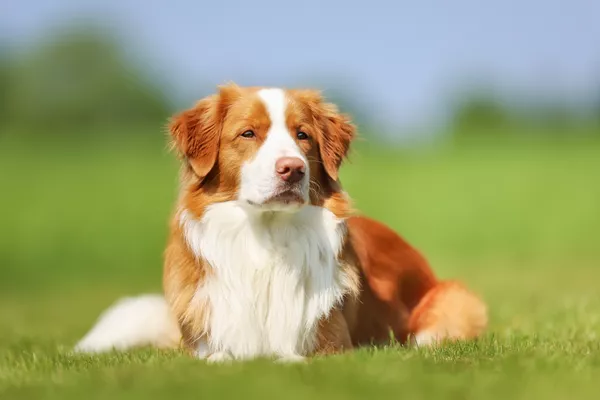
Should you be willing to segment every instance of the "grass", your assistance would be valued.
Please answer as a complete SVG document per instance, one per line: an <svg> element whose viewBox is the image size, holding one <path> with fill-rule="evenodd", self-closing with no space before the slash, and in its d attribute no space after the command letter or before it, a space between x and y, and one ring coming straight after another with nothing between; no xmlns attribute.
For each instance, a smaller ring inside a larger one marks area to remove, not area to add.
<svg viewBox="0 0 600 400"><path fill-rule="evenodd" d="M36 142L0 136L0 383L0 397L10 399L53 398L207 398L231 396L249 398L445 398L456 399L595 398L600 388L600 293L597 286L600 281L600 141L585 139L553 141L511 139L409 150L389 150L361 143L341 177L360 210L391 225L426 254L441 277L459 277L484 296L490 307L491 323L489 333L479 341L454 344L431 350L400 347L370 348L301 365L281 366L262 360L228 366L210 366L181 354L144 349L124 354L79 357L69 354L70 347L89 328L100 311L121 295L160 290L161 255L167 232L167 221L176 192L176 164L160 142L141 137L126 138L106 137L82 140L40 139Z"/></svg>

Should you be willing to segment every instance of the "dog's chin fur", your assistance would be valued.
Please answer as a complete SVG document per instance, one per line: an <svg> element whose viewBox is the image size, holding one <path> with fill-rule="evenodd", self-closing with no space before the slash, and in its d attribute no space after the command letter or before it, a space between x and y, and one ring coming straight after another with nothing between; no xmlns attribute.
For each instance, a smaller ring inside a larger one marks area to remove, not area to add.
<svg viewBox="0 0 600 400"><path fill-rule="evenodd" d="M304 206L308 205L308 201L307 196L303 195L301 191L297 189L290 189L277 192L276 194L268 198L263 202L259 204L249 201L245 202L256 212L281 212L292 213L300 211Z"/></svg>

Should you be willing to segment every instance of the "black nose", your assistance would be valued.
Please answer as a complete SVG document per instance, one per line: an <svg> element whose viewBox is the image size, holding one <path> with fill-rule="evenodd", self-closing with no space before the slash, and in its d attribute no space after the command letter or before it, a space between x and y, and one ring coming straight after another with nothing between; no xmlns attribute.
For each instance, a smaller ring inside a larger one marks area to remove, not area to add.
<svg viewBox="0 0 600 400"><path fill-rule="evenodd" d="M304 161L297 157L282 157L276 161L275 168L277 173L281 179L289 183L296 183L300 181L304 176L306 167Z"/></svg>

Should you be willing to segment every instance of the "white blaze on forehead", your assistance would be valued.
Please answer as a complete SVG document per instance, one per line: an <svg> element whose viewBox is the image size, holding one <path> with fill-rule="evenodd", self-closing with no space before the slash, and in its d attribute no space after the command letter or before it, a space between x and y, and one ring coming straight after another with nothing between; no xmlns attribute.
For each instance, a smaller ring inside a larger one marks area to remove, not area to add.
<svg viewBox="0 0 600 400"><path fill-rule="evenodd" d="M283 130L287 131L285 113L287 106L287 99L284 90L277 88L270 88L268 89L261 89L258 93L266 108L271 121L271 130Z"/></svg>
<svg viewBox="0 0 600 400"><path fill-rule="evenodd" d="M261 204L276 194L280 190L282 181L276 172L276 161L283 157L295 157L300 159L304 162L307 176L309 176L308 161L292 136L286 122L286 111L289 100L284 90L278 88L260 89L257 94L259 98L265 106L270 122L269 130L265 133L265 138L255 156L242 167L241 181L239 198L252 203ZM308 199L309 179L302 179L301 188L303 198Z"/></svg>
<svg viewBox="0 0 600 400"><path fill-rule="evenodd" d="M271 123L266 139L263 145L269 153L274 153L278 157L285 157L285 156L301 158L305 163L307 161L293 139L287 126L286 119L286 111L288 103L288 99L284 90L277 88L271 88L267 89L262 89L257 93L265 106Z"/></svg>

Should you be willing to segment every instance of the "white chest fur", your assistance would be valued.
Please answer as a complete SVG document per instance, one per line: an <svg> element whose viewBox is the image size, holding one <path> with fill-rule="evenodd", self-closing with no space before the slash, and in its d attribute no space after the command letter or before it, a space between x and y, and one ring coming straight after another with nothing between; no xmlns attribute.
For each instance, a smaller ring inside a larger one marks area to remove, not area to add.
<svg viewBox="0 0 600 400"><path fill-rule="evenodd" d="M346 290L346 279L337 261L345 233L345 224L329 211L320 207L306 206L296 213L255 213L234 202L226 202L209 206L201 220L194 220L186 210L182 211L180 219L188 244L197 257L203 257L214 270L195 295L210 305L208 321L208 352L225 352L236 358L247 358L276 355L285 357L308 354L314 349L317 324L342 298Z"/></svg>

